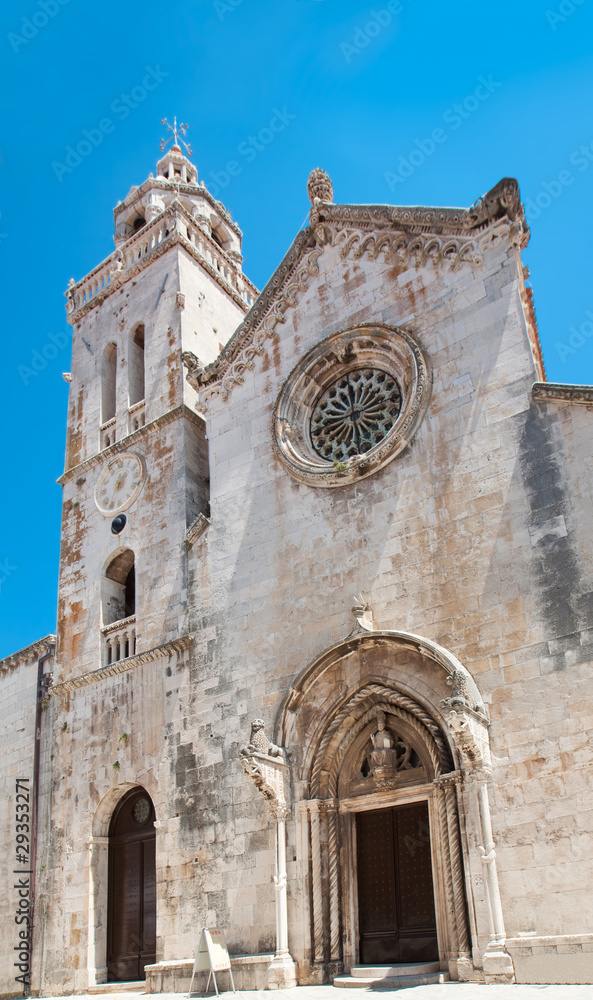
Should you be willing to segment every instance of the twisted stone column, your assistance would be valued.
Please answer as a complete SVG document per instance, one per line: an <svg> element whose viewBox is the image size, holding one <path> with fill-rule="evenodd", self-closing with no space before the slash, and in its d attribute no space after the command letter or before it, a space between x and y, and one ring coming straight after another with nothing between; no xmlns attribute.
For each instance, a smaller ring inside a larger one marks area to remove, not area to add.
<svg viewBox="0 0 593 1000"><path fill-rule="evenodd" d="M323 911L323 893L321 863L320 809L320 801L310 801L309 806L311 822L312 881L313 917L314 962L322 962L324 958Z"/></svg>
<svg viewBox="0 0 593 1000"><path fill-rule="evenodd" d="M454 781L446 783L444 790L445 794L449 847L453 888L453 898L458 940L458 950L459 956L465 958L469 957L470 949L466 913L464 886L464 876L456 797Z"/></svg>
<svg viewBox="0 0 593 1000"><path fill-rule="evenodd" d="M328 844L329 862L328 866L329 878L330 939L330 961L339 961L341 956L340 914L339 903L339 865L337 825L338 819L336 807L332 805L328 810Z"/></svg>
<svg viewBox="0 0 593 1000"><path fill-rule="evenodd" d="M450 947L452 956L457 957L459 944L454 895L450 853L448 849L449 829L448 824L446 794L444 784L437 779L435 783L437 790L437 801L442 849L441 856L443 863L450 933Z"/></svg>

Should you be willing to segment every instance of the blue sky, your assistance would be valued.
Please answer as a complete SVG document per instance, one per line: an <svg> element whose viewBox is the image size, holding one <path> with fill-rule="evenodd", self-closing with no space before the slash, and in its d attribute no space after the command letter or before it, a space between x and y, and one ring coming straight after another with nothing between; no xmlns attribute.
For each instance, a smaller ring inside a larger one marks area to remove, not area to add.
<svg viewBox="0 0 593 1000"><path fill-rule="evenodd" d="M245 272L261 288L307 218L306 180L312 167L322 166L333 178L335 202L468 206L505 176L517 177L531 218L532 240L526 253L549 380L593 383L593 298L591 270L593 151L592 76L593 0L536 0L443 4L428 0L380 0L376 4L346 0L182 0L174 5L148 0L141 5L77 0L16 0L2 9L0 35L3 130L0 148L0 263L3 280L1 394L3 441L2 529L0 535L0 657L55 629L61 492L55 481L63 469L67 388L60 375L70 364L63 294L70 276L79 279L112 251L112 207L155 168L163 116L187 121L199 175L222 199L244 231ZM76 165L64 172L67 149L83 140L86 130L98 144ZM279 111L285 126L267 145L256 138ZM224 178L229 159L240 164L237 176ZM99 126L108 117L112 125L104 133Z"/></svg>

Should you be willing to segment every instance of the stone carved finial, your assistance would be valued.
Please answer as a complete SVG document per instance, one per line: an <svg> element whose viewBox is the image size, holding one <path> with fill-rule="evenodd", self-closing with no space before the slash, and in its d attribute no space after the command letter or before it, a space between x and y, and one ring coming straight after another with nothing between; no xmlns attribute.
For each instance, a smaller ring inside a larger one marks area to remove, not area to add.
<svg viewBox="0 0 593 1000"><path fill-rule="evenodd" d="M369 599L365 594L361 592L353 598L354 604L352 608L352 612L356 619L356 626L352 634L352 636L361 632L373 631L374 627L373 615Z"/></svg>
<svg viewBox="0 0 593 1000"><path fill-rule="evenodd" d="M314 205L316 200L328 203L333 203L333 186L328 174L322 168L315 168L309 176L307 187L308 196L312 205Z"/></svg>

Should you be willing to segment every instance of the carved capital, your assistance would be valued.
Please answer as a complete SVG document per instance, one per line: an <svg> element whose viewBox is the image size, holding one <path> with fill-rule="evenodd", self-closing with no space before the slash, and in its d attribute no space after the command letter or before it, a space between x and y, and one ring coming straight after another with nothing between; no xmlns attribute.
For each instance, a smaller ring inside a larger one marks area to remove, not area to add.
<svg viewBox="0 0 593 1000"><path fill-rule="evenodd" d="M476 713L459 706L450 710L447 716L448 724L458 751L469 776L483 775L491 772L491 760L488 729L485 721L480 718Z"/></svg>

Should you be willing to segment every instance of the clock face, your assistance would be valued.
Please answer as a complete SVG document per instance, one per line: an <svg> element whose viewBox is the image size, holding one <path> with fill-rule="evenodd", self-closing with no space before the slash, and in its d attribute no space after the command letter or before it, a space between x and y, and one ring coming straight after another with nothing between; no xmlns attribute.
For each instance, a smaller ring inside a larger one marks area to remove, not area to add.
<svg viewBox="0 0 593 1000"><path fill-rule="evenodd" d="M138 455L130 452L120 454L109 461L102 471L95 487L95 502L100 512L108 517L124 510L130 506L137 497L143 485L144 471L142 460Z"/></svg>

